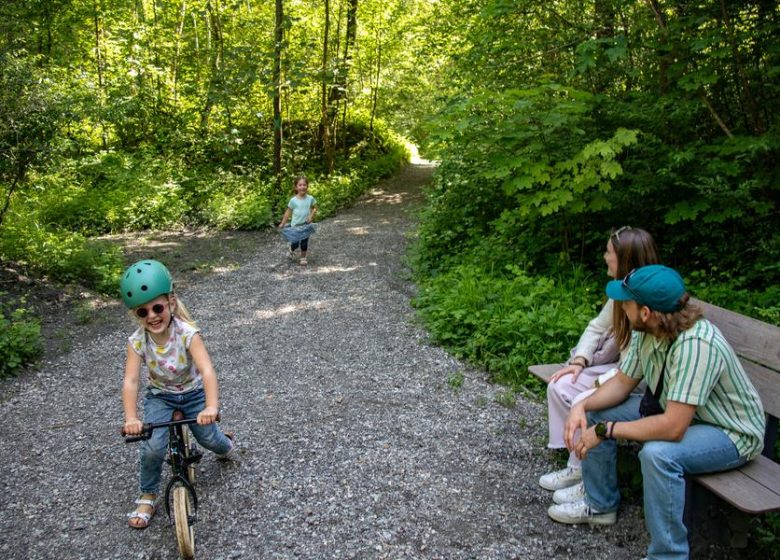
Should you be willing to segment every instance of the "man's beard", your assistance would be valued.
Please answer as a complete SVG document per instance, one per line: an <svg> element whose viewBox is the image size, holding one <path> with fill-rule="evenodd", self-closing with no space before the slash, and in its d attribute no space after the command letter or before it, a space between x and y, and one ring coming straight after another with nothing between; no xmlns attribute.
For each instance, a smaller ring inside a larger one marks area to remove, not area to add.
<svg viewBox="0 0 780 560"><path fill-rule="evenodd" d="M631 326L632 330L639 332L647 332L648 328L647 323L639 317L636 321L629 319Z"/></svg>

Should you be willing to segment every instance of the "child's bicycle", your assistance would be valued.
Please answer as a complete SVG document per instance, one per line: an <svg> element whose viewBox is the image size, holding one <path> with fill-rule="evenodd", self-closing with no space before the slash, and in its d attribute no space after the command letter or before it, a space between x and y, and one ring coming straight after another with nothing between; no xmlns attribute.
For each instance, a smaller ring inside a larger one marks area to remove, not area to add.
<svg viewBox="0 0 780 560"><path fill-rule="evenodd" d="M165 506L167 515L175 527L180 555L183 560L194 560L195 547L193 526L197 519L196 515L198 504L196 492L194 487L195 477L195 464L201 459L202 454L193 440L187 425L198 422L195 418L184 419L182 411L175 411L170 422L144 424L141 436L125 436L125 442L130 443L149 439L154 429L161 428L168 428L169 436L167 461L171 467L171 477L165 489ZM171 512L171 502L173 506L173 516Z"/></svg>

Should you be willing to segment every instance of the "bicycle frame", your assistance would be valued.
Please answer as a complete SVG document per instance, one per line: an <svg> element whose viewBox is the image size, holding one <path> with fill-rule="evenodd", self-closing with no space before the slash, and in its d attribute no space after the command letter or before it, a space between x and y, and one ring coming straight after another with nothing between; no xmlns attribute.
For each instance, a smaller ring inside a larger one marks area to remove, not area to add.
<svg viewBox="0 0 780 560"><path fill-rule="evenodd" d="M197 493L187 477L187 469L202 458L202 453L198 452L188 456L184 447L183 426L197 422L196 418L173 420L166 422L144 424L141 435L125 437L125 442L130 443L150 439L154 429L163 428L168 428L169 435L168 448L168 457L166 461L171 467L171 478L166 486L165 493L165 505L166 513L170 520L170 490L178 483L185 487L192 498L194 512L192 521L194 523L198 506Z"/></svg>

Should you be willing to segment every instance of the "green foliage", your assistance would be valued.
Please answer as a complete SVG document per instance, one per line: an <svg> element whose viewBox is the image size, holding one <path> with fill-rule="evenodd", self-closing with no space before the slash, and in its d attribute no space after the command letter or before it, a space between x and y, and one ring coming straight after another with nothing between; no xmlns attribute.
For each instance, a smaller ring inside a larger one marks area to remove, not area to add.
<svg viewBox="0 0 780 560"><path fill-rule="evenodd" d="M515 265L508 264L500 270L492 270L471 262L459 265L425 282L414 304L430 331L434 340L449 348L455 355L486 367L494 379L513 385L534 385L528 382L527 365L534 363L548 363L562 359L574 344L587 323L598 310L600 295L584 295L581 288L586 280L576 271L568 278L557 280L531 277Z"/></svg>
<svg viewBox="0 0 780 560"><path fill-rule="evenodd" d="M750 289L747 274L736 276L716 269L706 271L692 271L687 278L689 291L697 297L714 304L780 327L780 285L774 285L760 290Z"/></svg>
<svg viewBox="0 0 780 560"><path fill-rule="evenodd" d="M463 371L458 371L448 376L447 383L453 390L458 391L462 388L465 378Z"/></svg>
<svg viewBox="0 0 780 560"><path fill-rule="evenodd" d="M22 268L41 276L48 276L59 281L78 283L105 293L114 294L123 264L119 250L105 243L87 239L80 234L46 230L39 227L24 216L15 215L0 231L0 254L4 260L12 261Z"/></svg>
<svg viewBox="0 0 780 560"><path fill-rule="evenodd" d="M31 363L43 353L43 346L40 331L40 323L24 305L24 301L16 303L11 302L6 299L6 293L0 292L0 378L11 377L22 367Z"/></svg>
<svg viewBox="0 0 780 560"><path fill-rule="evenodd" d="M495 401L500 405L510 409L514 408L516 404L516 398L513 392L509 390L499 391L495 396Z"/></svg>
<svg viewBox="0 0 780 560"><path fill-rule="evenodd" d="M235 229L242 229L249 230L265 228L273 221L272 210L272 198L273 186L268 179L263 179L254 174L239 175L226 172L219 172L211 186L209 196L203 196L204 204L199 213L199 219L206 225L224 230Z"/></svg>
<svg viewBox="0 0 780 560"><path fill-rule="evenodd" d="M36 65L37 60L22 50L15 53L0 51L0 225L15 190L21 190L31 167L47 158L61 116L60 97L54 83Z"/></svg>

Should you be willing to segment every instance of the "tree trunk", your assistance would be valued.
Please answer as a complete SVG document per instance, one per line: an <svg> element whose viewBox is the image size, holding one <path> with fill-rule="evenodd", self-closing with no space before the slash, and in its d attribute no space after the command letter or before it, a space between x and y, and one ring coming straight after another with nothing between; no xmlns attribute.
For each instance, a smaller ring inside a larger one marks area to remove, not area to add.
<svg viewBox="0 0 780 560"><path fill-rule="evenodd" d="M101 128L101 139L103 151L108 148L106 125L103 121L103 112L105 104L104 62L102 52L102 39L103 33L101 17L102 12L100 2L96 0L93 5L94 9L93 14L95 37L95 50L96 64L98 76L98 90L99 108L100 114L98 118Z"/></svg>
<svg viewBox="0 0 780 560"><path fill-rule="evenodd" d="M673 55L668 48L667 53L659 56L659 80L660 94L665 95L668 91L669 87L668 70L673 60ZM668 46L669 42L667 24L666 19L659 5L657 0L644 0L652 11L657 22L661 30L663 45Z"/></svg>
<svg viewBox="0 0 780 560"><path fill-rule="evenodd" d="M206 4L209 17L209 35L210 71L211 75L207 89L204 107L201 112L201 119L200 126L203 133L207 133L210 114L214 104L214 99L222 80L223 48L223 37L221 23L219 0L216 0L216 6L212 6L212 2L209 0Z"/></svg>
<svg viewBox="0 0 780 560"><path fill-rule="evenodd" d="M372 96L372 106L371 110L369 131L373 134L373 127L378 99L378 92L380 84L381 62L382 47L381 42L381 32L378 26L377 28L376 37L377 53L376 70L375 81Z"/></svg>
<svg viewBox="0 0 780 560"><path fill-rule="evenodd" d="M346 138L345 134L346 126L347 108L349 100L347 90L352 58L352 48L355 44L357 29L357 20L358 0L349 0L347 13L346 34L343 58L343 65L344 69L340 76L341 82L336 90L343 100L342 119L342 124L341 128L342 132L344 153L347 157Z"/></svg>
<svg viewBox="0 0 780 560"><path fill-rule="evenodd" d="M759 108L751 89L747 75L745 71L734 35L734 30L724 0L720 0L720 5L725 29L732 53L732 61L736 68L743 95L746 101L747 107L750 114L752 130L753 134L760 135L765 132L765 127L762 119L760 115Z"/></svg>
<svg viewBox="0 0 780 560"><path fill-rule="evenodd" d="M274 38L275 42L274 53L273 78L274 93L273 98L274 142L274 173L276 181L276 188L280 195L283 191L282 180L282 126L281 103L281 65L283 42L283 0L275 0L275 34Z"/></svg>
<svg viewBox="0 0 780 560"><path fill-rule="evenodd" d="M25 160L26 161L18 161L16 173L14 178L7 192L3 207L0 211L0 226L1 228L5 216L10 206L12 197L16 189L22 182L26 174L29 162Z"/></svg>
<svg viewBox="0 0 780 560"><path fill-rule="evenodd" d="M172 92L174 105L178 104L178 73L181 51L181 42L186 14L186 0L182 0L180 10L180 14L176 34L174 59L172 66Z"/></svg>
<svg viewBox="0 0 780 560"><path fill-rule="evenodd" d="M330 4L329 0L324 0L324 6L325 10L324 19L324 31L321 73L322 73L321 96L321 136L323 153L325 160L326 174L329 176L333 169L333 151L331 146L330 129L330 117L328 109L328 51L330 24Z"/></svg>

